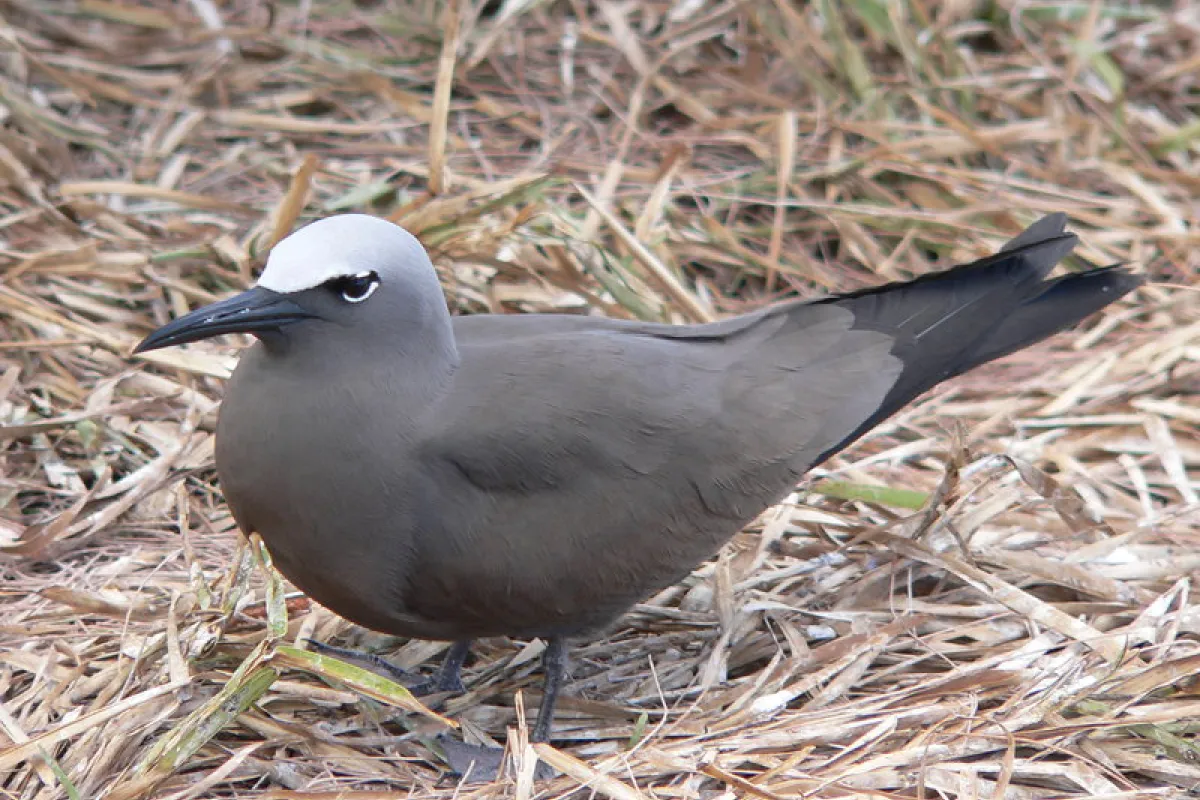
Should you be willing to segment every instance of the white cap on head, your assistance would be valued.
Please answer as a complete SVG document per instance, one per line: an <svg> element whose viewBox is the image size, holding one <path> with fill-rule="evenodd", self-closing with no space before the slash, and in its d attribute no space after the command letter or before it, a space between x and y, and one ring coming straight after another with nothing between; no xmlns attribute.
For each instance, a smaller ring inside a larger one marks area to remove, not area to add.
<svg viewBox="0 0 1200 800"><path fill-rule="evenodd" d="M351 276L370 271L383 275L400 270L414 262L427 265L428 257L417 239L401 227L384 219L362 214L342 214L322 219L304 227L281 240L270 252L266 266L258 281L258 285L273 291L286 294L311 289L335 278Z"/></svg>

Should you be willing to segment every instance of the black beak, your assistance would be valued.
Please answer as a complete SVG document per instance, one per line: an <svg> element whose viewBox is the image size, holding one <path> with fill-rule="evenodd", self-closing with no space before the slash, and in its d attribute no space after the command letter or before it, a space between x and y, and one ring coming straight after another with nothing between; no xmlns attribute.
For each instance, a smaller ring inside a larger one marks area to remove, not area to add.
<svg viewBox="0 0 1200 800"><path fill-rule="evenodd" d="M251 333L277 330L288 324L316 317L281 294L261 287L256 287L235 296L198 309L159 328L146 337L134 350L134 354L200 340L222 334L245 332Z"/></svg>

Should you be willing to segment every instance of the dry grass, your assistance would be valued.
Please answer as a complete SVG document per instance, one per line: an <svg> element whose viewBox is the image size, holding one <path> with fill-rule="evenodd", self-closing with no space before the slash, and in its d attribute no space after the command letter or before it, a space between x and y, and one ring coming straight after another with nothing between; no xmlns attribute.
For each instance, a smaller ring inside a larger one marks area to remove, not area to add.
<svg viewBox="0 0 1200 800"><path fill-rule="evenodd" d="M1200 19L1192 3L878 1L460 2L454 14L431 2L300 3L3 0L2 47L0 366L3 618L0 624L0 786L5 797L614 797L1167 797L1200 787L1196 674L1200 667L1200 612L1191 578L1200 564L1200 307L1194 290L1200 265ZM1077 262L1133 261L1158 280L1077 330L942 387L828 465L823 493L804 487L681 585L637 607L610 637L578 648L554 746L526 746L513 706L534 708L538 643L486 641L466 674L471 690L442 709L470 735L515 746L517 777L458 788L431 747L439 721L392 707L404 700L385 684L279 644L309 635L383 649L406 667L425 663L445 645L393 642L355 629L255 571L213 483L212 422L232 353L225 341L129 360L131 344L167 317L249 284L261 252L302 218L365 209L404 222L431 246L455 310L594 312L684 321L736 312L791 293L861 286L985 254L1042 212L1065 210L1083 239ZM535 756L562 771L552 783L530 782Z"/></svg>

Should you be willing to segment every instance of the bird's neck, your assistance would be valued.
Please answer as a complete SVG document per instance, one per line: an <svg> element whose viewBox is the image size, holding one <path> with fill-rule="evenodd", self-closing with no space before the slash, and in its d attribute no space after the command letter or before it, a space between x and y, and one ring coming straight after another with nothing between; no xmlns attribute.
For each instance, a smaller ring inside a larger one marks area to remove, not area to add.
<svg viewBox="0 0 1200 800"><path fill-rule="evenodd" d="M460 361L450 321L447 316L443 322L438 318L431 320L417 332L393 330L383 335L349 339L317 326L307 329L299 327L259 338L256 369L286 380L289 375L301 385L318 378L327 385L385 384L401 380L406 386L405 395L415 402L434 401L449 385Z"/></svg>

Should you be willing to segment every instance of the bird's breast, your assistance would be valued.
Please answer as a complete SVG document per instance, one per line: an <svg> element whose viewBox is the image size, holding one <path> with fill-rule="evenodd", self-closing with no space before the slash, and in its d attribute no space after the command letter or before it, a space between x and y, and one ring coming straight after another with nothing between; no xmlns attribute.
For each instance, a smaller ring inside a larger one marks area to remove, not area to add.
<svg viewBox="0 0 1200 800"><path fill-rule="evenodd" d="M294 386L287 376L254 371L255 361L242 362L229 384L217 426L216 465L224 496L244 533L257 532L267 545L277 568L302 591L337 613L367 627L403 634L403 597L411 561L414 510L412 470L403 429L399 424L372 422L352 394Z"/></svg>

